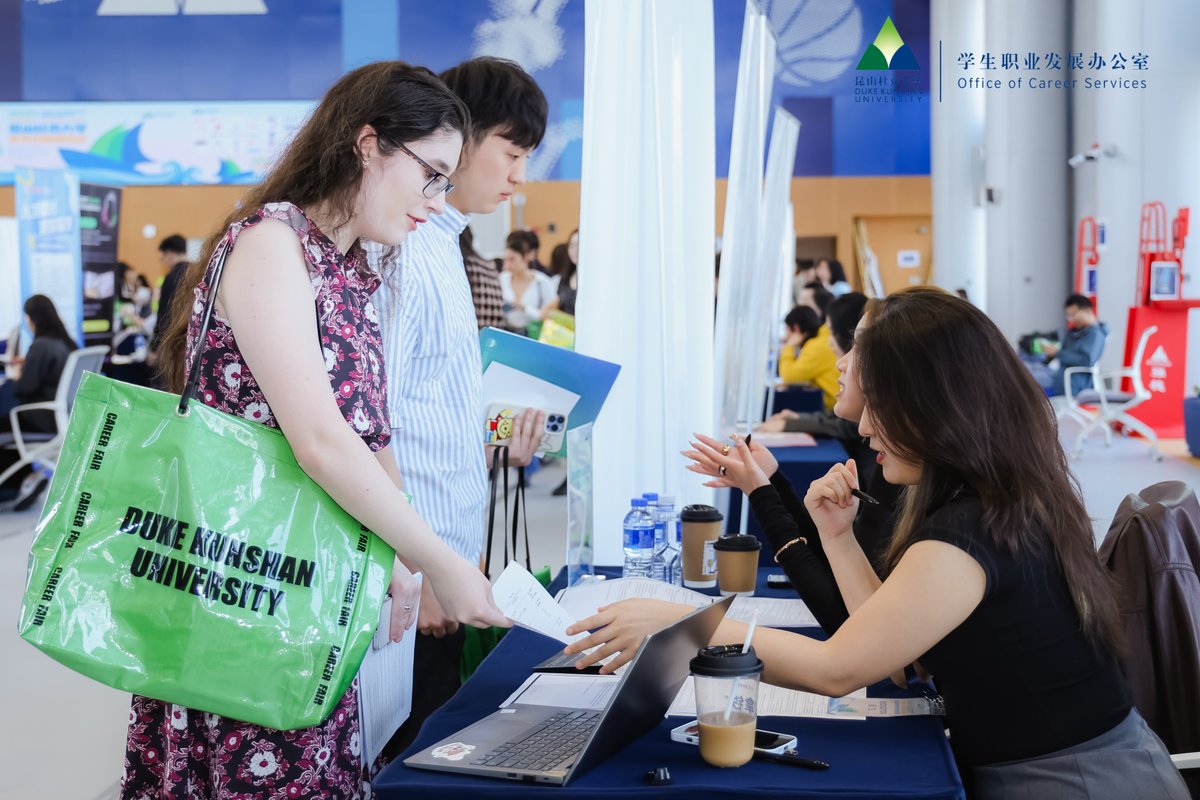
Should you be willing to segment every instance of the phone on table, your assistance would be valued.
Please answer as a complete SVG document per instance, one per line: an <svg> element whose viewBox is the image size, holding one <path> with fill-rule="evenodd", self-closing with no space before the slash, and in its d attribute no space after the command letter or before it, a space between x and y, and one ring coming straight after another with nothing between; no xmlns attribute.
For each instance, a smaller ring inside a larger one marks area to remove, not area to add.
<svg viewBox="0 0 1200 800"><path fill-rule="evenodd" d="M488 408L485 423L485 445L505 445L511 441L514 428L514 420L527 409L523 406L510 404L492 403ZM541 439L536 449L537 453L556 452L561 450L567 427L567 415L548 410Z"/></svg>
<svg viewBox="0 0 1200 800"><path fill-rule="evenodd" d="M797 740L794 735L759 729L755 730L755 751L759 753L772 754L781 754L788 750L794 749ZM693 720L675 728L671 732L672 740L690 744L699 744L699 725L698 720Z"/></svg>

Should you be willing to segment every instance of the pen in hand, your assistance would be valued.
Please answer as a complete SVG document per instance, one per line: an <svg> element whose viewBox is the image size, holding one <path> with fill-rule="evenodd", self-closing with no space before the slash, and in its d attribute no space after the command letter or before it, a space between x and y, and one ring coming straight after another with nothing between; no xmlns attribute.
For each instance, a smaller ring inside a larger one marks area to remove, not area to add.
<svg viewBox="0 0 1200 800"><path fill-rule="evenodd" d="M859 489L851 489L851 494L855 497L863 501L873 505L879 505L879 501Z"/></svg>

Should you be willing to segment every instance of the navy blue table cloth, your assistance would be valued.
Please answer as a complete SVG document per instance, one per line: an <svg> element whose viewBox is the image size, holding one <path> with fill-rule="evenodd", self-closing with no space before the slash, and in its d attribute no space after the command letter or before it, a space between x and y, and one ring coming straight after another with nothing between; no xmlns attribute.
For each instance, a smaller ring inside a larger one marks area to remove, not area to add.
<svg viewBox="0 0 1200 800"><path fill-rule="evenodd" d="M921 717L851 721L760 716L759 728L797 735L799 754L831 763L831 768L822 772L756 761L734 770L710 767L700 759L698 748L670 740L669 731L687 720L673 716L608 760L561 787L410 769L397 760L381 772L373 784L381 799L524 798L544 793L547 797L592 798L756 798L766 794L802 798L836 798L840 800L879 798L921 798L925 800L963 800L965 794L939 718ZM427 720L407 757L493 712L529 676L531 667L561 648L559 643L521 628L512 630L452 700ZM653 787L643 780L647 770L667 766L673 778L672 785ZM791 591L765 588L766 570L760 570L759 596L788 597ZM870 694L900 694L893 686L880 684ZM565 581L561 572L551 590L561 588ZM601 568L596 571L615 576L618 570Z"/></svg>

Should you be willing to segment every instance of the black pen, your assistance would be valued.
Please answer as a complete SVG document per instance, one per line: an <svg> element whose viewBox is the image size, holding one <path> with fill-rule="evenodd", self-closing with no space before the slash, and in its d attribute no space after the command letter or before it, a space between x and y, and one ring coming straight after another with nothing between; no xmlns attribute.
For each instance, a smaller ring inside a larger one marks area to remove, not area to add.
<svg viewBox="0 0 1200 800"><path fill-rule="evenodd" d="M855 497L872 505L879 505L879 501L862 491L856 488L851 490L851 494Z"/></svg>
<svg viewBox="0 0 1200 800"><path fill-rule="evenodd" d="M822 770L830 768L829 764L822 761L801 757L793 750L788 750L781 753L770 753L756 750L753 757L760 760L816 770Z"/></svg>

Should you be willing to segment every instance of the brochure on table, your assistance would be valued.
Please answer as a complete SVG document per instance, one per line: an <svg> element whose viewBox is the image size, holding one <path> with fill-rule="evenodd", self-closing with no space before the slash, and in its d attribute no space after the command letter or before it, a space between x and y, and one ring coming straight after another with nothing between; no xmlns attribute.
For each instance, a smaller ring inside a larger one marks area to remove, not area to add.
<svg viewBox="0 0 1200 800"><path fill-rule="evenodd" d="M488 327L481 330L480 337L483 372L483 410L499 404L531 408L567 416L566 430L572 430L595 421L603 406L620 369L619 365L539 342L530 338ZM564 456L566 448L565 444L553 455Z"/></svg>

